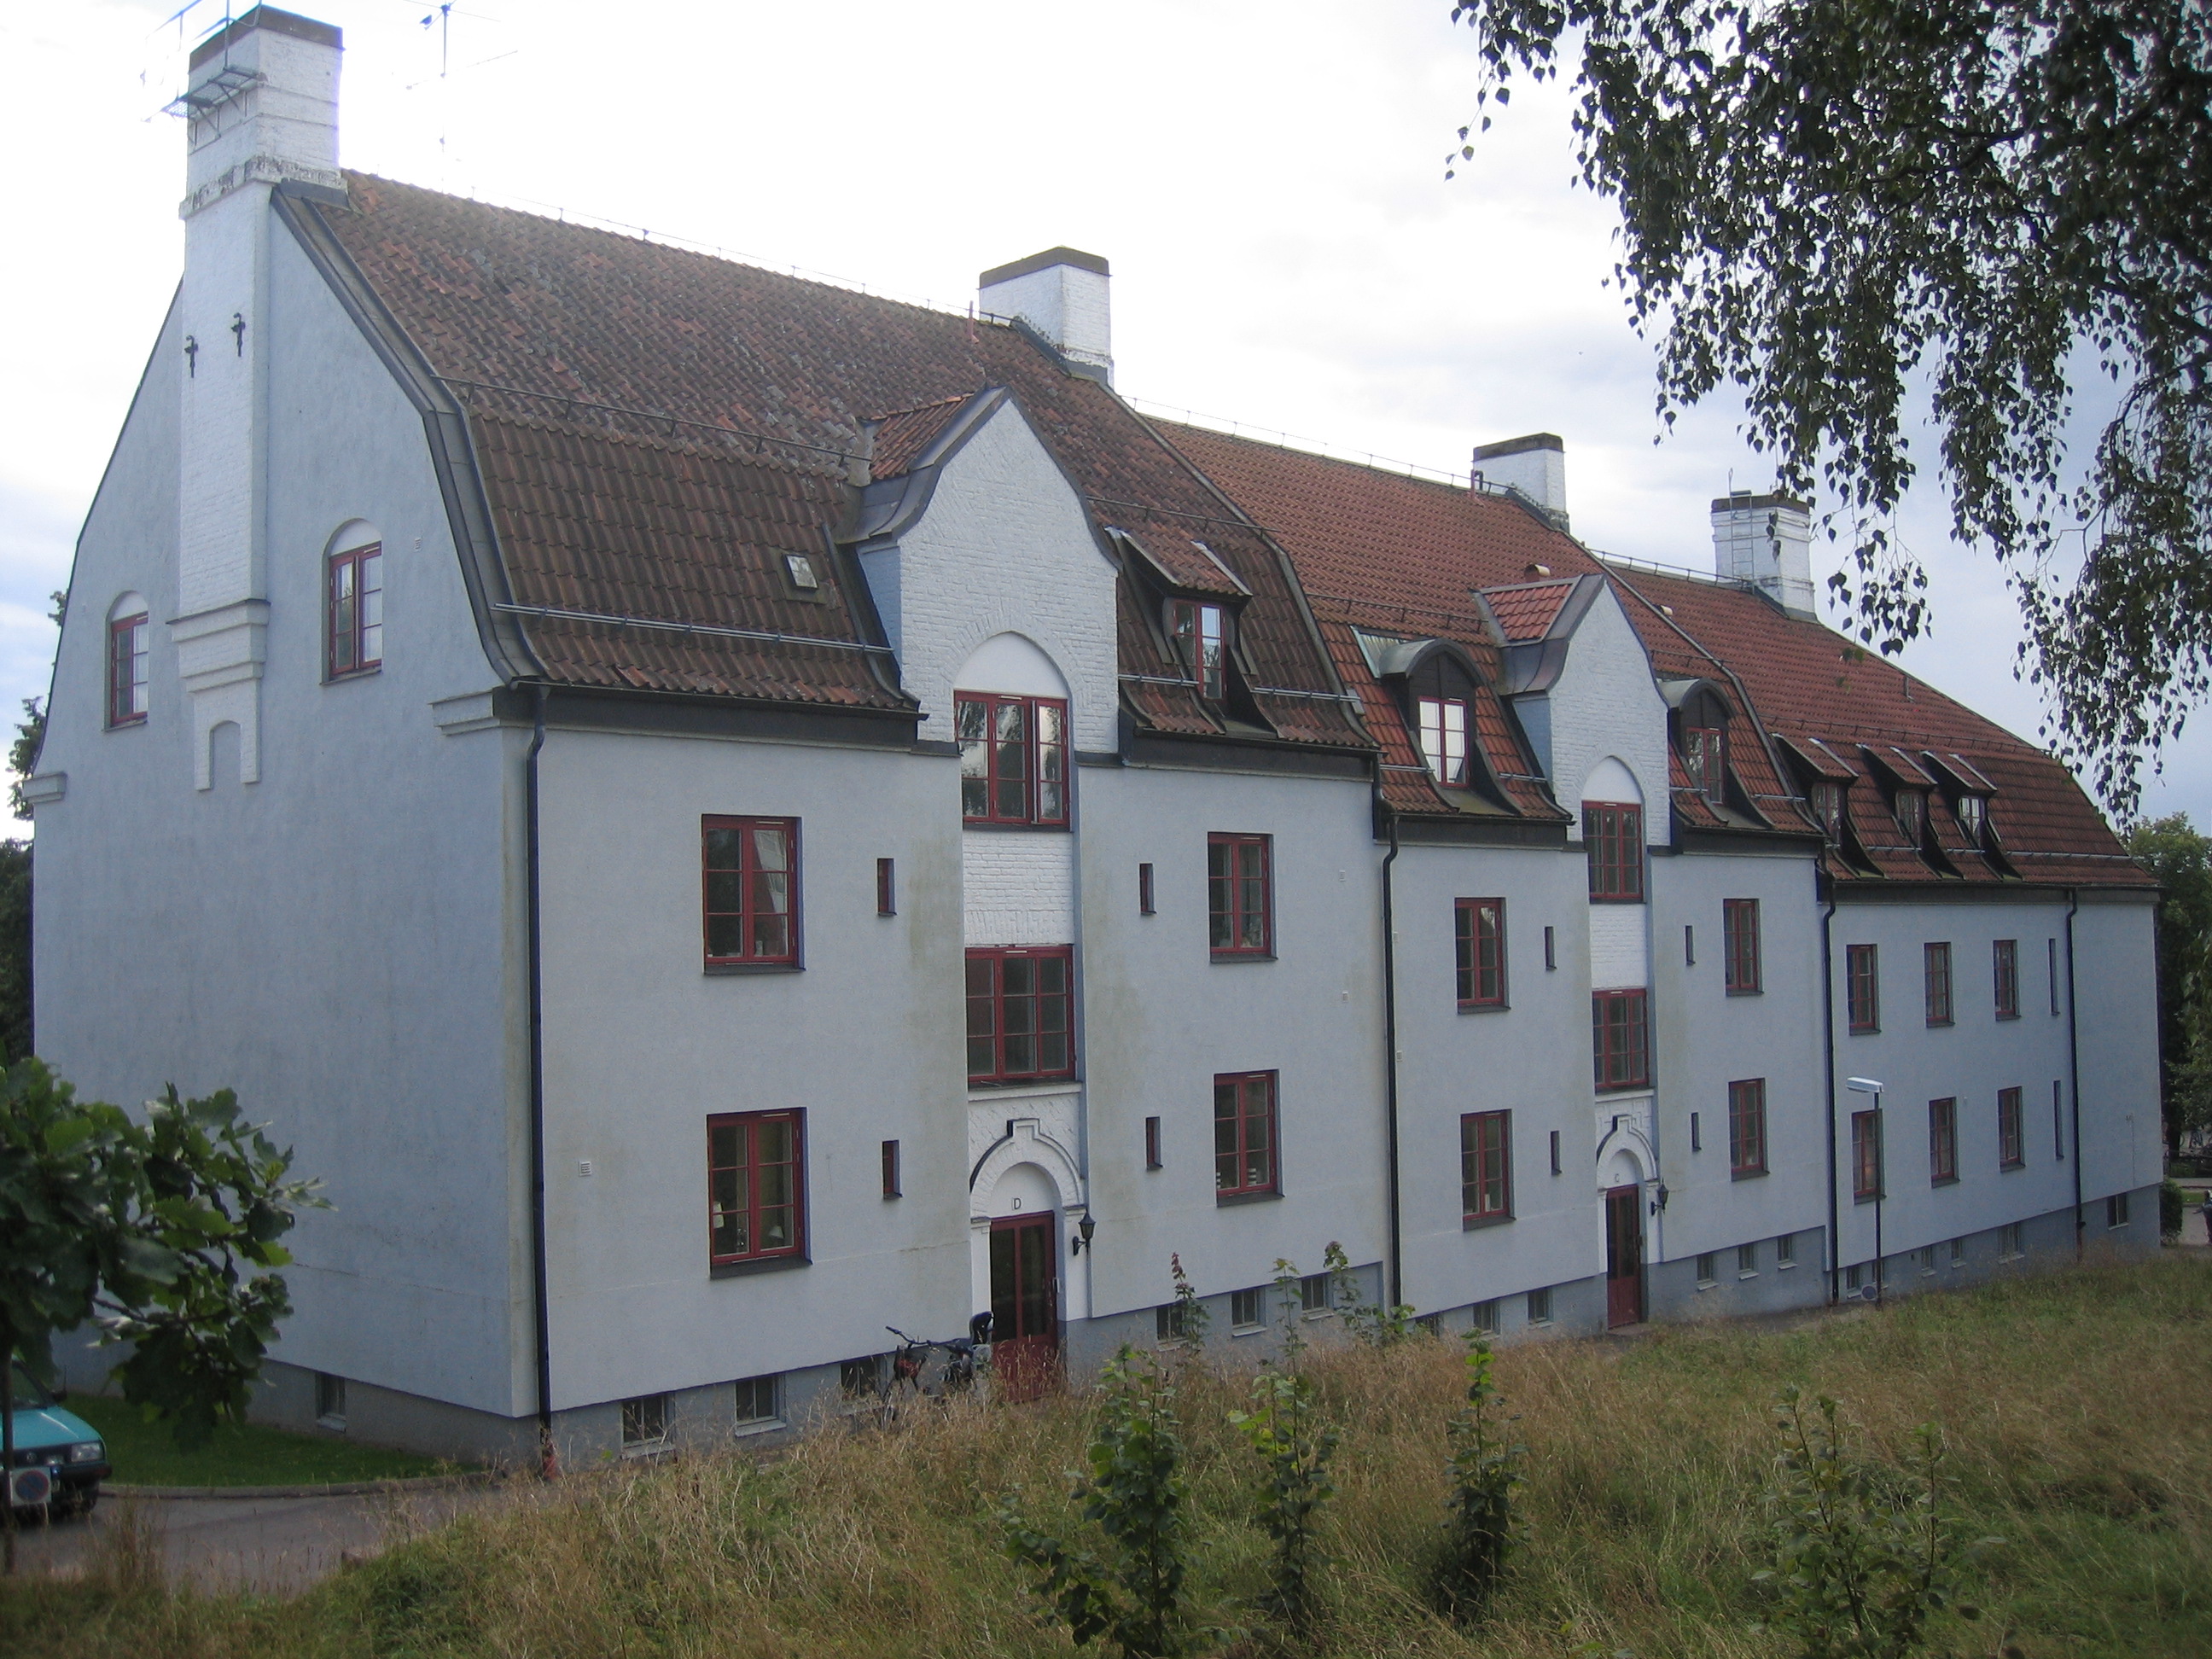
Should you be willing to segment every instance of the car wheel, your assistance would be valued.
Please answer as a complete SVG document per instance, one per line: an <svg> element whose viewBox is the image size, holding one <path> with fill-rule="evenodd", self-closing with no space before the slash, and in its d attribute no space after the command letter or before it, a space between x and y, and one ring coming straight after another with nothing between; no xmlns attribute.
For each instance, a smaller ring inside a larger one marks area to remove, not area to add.
<svg viewBox="0 0 2212 1659"><path fill-rule="evenodd" d="M58 1494L51 1507L56 1520L88 1519L94 1510L100 1495L96 1486Z"/></svg>

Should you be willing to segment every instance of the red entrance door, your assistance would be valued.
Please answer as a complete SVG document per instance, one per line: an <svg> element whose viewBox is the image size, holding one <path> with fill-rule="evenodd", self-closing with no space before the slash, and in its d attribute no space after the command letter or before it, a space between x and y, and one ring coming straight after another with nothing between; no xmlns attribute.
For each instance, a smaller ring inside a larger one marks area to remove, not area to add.
<svg viewBox="0 0 2212 1659"><path fill-rule="evenodd" d="M1643 1260L1642 1203L1640 1187L1631 1185L1607 1190L1606 1194L1607 1319L1610 1328L1641 1322L1644 1316Z"/></svg>
<svg viewBox="0 0 2212 1659"><path fill-rule="evenodd" d="M991 1298L993 1316L993 1368L1002 1399L1019 1401L1036 1398L1056 1386L1060 1379L1058 1314L1057 1228L1051 1212L994 1219L990 1234Z"/></svg>

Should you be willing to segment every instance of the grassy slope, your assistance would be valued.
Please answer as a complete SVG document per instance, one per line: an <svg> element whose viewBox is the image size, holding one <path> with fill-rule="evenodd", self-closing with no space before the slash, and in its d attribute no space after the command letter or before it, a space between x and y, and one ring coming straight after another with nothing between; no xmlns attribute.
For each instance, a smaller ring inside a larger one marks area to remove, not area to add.
<svg viewBox="0 0 2212 1659"><path fill-rule="evenodd" d="M456 1466L416 1455L352 1443L343 1438L292 1433L257 1425L220 1429L210 1443L191 1452L179 1449L169 1428L147 1424L137 1409L118 1399L72 1395L65 1406L92 1425L106 1443L115 1482L162 1486L234 1486L337 1483L450 1473Z"/></svg>
<svg viewBox="0 0 2212 1659"><path fill-rule="evenodd" d="M1951 1435L1960 1502L1976 1529L2006 1538L1984 1593L1994 1620L1944 1632L1963 1652L1993 1653L2002 1626L2027 1656L2203 1656L2212 1644L2212 1264L2193 1255L1902 1302L1790 1334L1723 1326L1670 1328L1638 1343L1556 1342L1509 1350L1498 1367L1530 1451L1532 1543L1487 1626L1466 1636L1421 1609L1416 1570L1442 1497L1443 1423L1457 1401L1462 1368L1443 1345L1324 1356L1315 1365L1346 1425L1334 1524L1332 1655L1568 1656L1584 1644L1699 1659L1786 1655L1786 1645L1752 1634L1747 1582L1763 1547L1758 1492L1773 1452L1766 1407L1789 1379L1842 1396L1874 1445L1900 1448L1914 1423L1934 1416ZM714 1655L716 1659L1065 1654L984 1521L989 1501L1018 1483L1039 1511L1064 1511L1065 1471L1079 1455L1080 1400L1015 1410L959 1410L890 1434L823 1434L764 1470L735 1457L572 1480L544 1498L407 1545L288 1604L161 1597L118 1555L106 1581L0 1594L0 1650L28 1655ZM1186 1387L1202 1610L1243 1621L1265 1543L1239 1519L1254 1459L1222 1423L1241 1386L1198 1376Z"/></svg>

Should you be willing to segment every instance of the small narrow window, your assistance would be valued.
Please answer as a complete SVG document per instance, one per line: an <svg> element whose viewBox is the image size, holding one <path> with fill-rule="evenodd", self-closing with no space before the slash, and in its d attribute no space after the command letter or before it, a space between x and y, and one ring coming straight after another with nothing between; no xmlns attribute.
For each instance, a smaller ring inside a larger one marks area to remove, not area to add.
<svg viewBox="0 0 2212 1659"><path fill-rule="evenodd" d="M1872 1033L1880 1030L1879 989L1877 947L1870 943L1846 946L1846 989L1849 1030L1855 1034Z"/></svg>
<svg viewBox="0 0 2212 1659"><path fill-rule="evenodd" d="M2124 1192L2109 1196L2106 1201L2107 1228L2124 1228L2129 1224L2130 1217L2130 1194Z"/></svg>
<svg viewBox="0 0 2212 1659"><path fill-rule="evenodd" d="M896 1139L881 1141L881 1156L882 1196L887 1199L902 1197L901 1164L901 1142Z"/></svg>
<svg viewBox="0 0 2212 1659"><path fill-rule="evenodd" d="M1778 1268L1794 1266L1796 1262L1795 1235L1782 1235L1775 1240L1775 1260Z"/></svg>
<svg viewBox="0 0 2212 1659"><path fill-rule="evenodd" d="M1686 924L1684 928L1684 962L1686 967L1695 967L1696 962L1694 926Z"/></svg>
<svg viewBox="0 0 2212 1659"><path fill-rule="evenodd" d="M1960 826L1969 841L1978 848L1982 843L1986 823L1986 799L1979 794L1966 793L1958 797L1956 815Z"/></svg>
<svg viewBox="0 0 2212 1659"><path fill-rule="evenodd" d="M1550 1173L1554 1176L1559 1176L1563 1171L1560 1132L1555 1130L1549 1133Z"/></svg>
<svg viewBox="0 0 2212 1659"><path fill-rule="evenodd" d="M1717 1253L1702 1253L1696 1255L1694 1268L1696 1282L1700 1288L1709 1287L1717 1280Z"/></svg>
<svg viewBox="0 0 2212 1659"><path fill-rule="evenodd" d="M1737 1247L1737 1271L1740 1278L1756 1276L1759 1271L1758 1248L1755 1243L1747 1243Z"/></svg>
<svg viewBox="0 0 2212 1659"><path fill-rule="evenodd" d="M720 1115L708 1118L710 1262L717 1267L769 1259L801 1257L804 1244L803 1115L795 1111Z"/></svg>
<svg viewBox="0 0 2212 1659"><path fill-rule="evenodd" d="M109 623L107 725L113 727L143 724L147 716L149 702L149 616L143 611L114 619Z"/></svg>
<svg viewBox="0 0 2212 1659"><path fill-rule="evenodd" d="M1702 1141L1700 1114L1693 1110L1690 1115L1691 1149L1693 1153L1702 1152Z"/></svg>
<svg viewBox="0 0 2212 1659"><path fill-rule="evenodd" d="M2051 1118L2053 1138L2054 1161L2063 1162L2066 1155L2066 1143L2061 1080L2054 1079L2051 1090Z"/></svg>
<svg viewBox="0 0 2212 1659"><path fill-rule="evenodd" d="M1925 1024L1930 1027L1946 1027L1953 1024L1952 952L1949 942L1929 942L1923 945Z"/></svg>
<svg viewBox="0 0 2212 1659"><path fill-rule="evenodd" d="M1465 783L1468 750L1468 706L1463 700L1423 696L1418 699L1419 732L1423 757L1433 777L1441 784L1456 786Z"/></svg>
<svg viewBox="0 0 2212 1659"><path fill-rule="evenodd" d="M1331 1281L1329 1273L1322 1273L1304 1276L1298 1282L1298 1295L1301 1311L1307 1316L1317 1316L1327 1313L1332 1306Z"/></svg>
<svg viewBox="0 0 2212 1659"><path fill-rule="evenodd" d="M342 1376L318 1372L315 1376L316 1421L319 1426L335 1431L343 1431L347 1426L346 1381Z"/></svg>
<svg viewBox="0 0 2212 1659"><path fill-rule="evenodd" d="M327 617L327 676L334 678L377 669L381 664L382 593L380 543L332 553L328 561Z"/></svg>
<svg viewBox="0 0 2212 1659"><path fill-rule="evenodd" d="M1729 1146L1732 1176L1739 1180L1767 1173L1766 1092L1765 1079L1735 1080L1729 1085Z"/></svg>
<svg viewBox="0 0 2212 1659"><path fill-rule="evenodd" d="M1684 712L1682 754L1692 783L1709 802L1718 803L1723 799L1725 785L1726 732L1723 719L1710 697L1700 697L1697 709Z"/></svg>
<svg viewBox="0 0 2212 1659"><path fill-rule="evenodd" d="M2046 939L2047 981L2049 994L2049 1012L2055 1017L2061 1013L2057 955L2057 939L2053 938Z"/></svg>
<svg viewBox="0 0 2212 1659"><path fill-rule="evenodd" d="M1215 958L1265 957L1272 954L1271 838L1265 836L1214 834L1208 836L1209 942Z"/></svg>
<svg viewBox="0 0 2212 1659"><path fill-rule="evenodd" d="M1594 1085L1600 1091L1649 1085L1650 1080L1648 1038L1648 993L1642 988L1593 992Z"/></svg>
<svg viewBox="0 0 2212 1659"><path fill-rule="evenodd" d="M2016 1222L2000 1227L1998 1252L2001 1260L2017 1259L2024 1255L2022 1224Z"/></svg>
<svg viewBox="0 0 2212 1659"><path fill-rule="evenodd" d="M1232 1292L1231 1299L1231 1322L1232 1329L1241 1331L1257 1330L1266 1323L1263 1310L1264 1292L1261 1288L1250 1288Z"/></svg>
<svg viewBox="0 0 2212 1659"><path fill-rule="evenodd" d="M1225 617L1219 605L1175 599L1170 605L1170 630L1178 661L1196 686L1200 697L1218 702L1224 696L1227 654Z"/></svg>
<svg viewBox="0 0 2212 1659"><path fill-rule="evenodd" d="M1963 1267L1966 1259L1966 1241L1963 1237L1954 1237L1948 1241L1948 1263L1954 1267Z"/></svg>
<svg viewBox="0 0 2212 1659"><path fill-rule="evenodd" d="M1642 816L1640 805L1630 804L1585 803L1583 808L1583 834L1589 861L1589 896L1593 902L1641 903L1644 898Z"/></svg>
<svg viewBox="0 0 2212 1659"><path fill-rule="evenodd" d="M1851 1121L1851 1143L1854 1200L1870 1202L1882 1195L1882 1163L1880 1114L1870 1109L1853 1113Z"/></svg>
<svg viewBox="0 0 2212 1659"><path fill-rule="evenodd" d="M1223 1198L1271 1194L1277 1189L1276 1127L1276 1073L1261 1073L1217 1075L1213 1085L1217 1197Z"/></svg>
<svg viewBox="0 0 2212 1659"><path fill-rule="evenodd" d="M2020 1017L2018 952L2017 941L2013 939L1993 940L1993 970L1996 1018L2001 1020L2016 1019Z"/></svg>
<svg viewBox="0 0 2212 1659"><path fill-rule="evenodd" d="M1553 1300L1550 1286L1528 1291L1526 1301L1526 1316L1528 1323L1533 1326L1548 1325L1553 1322Z"/></svg>
<svg viewBox="0 0 2212 1659"><path fill-rule="evenodd" d="M1857 1292L1862 1287L1864 1270L1862 1265L1855 1263L1845 1268L1844 1286L1847 1292Z"/></svg>
<svg viewBox="0 0 2212 1659"><path fill-rule="evenodd" d="M1831 846L1840 846L1844 838L1844 786L1832 781L1823 780L1813 783L1810 793L1810 805L1825 839Z"/></svg>
<svg viewBox="0 0 2212 1659"><path fill-rule="evenodd" d="M896 915L896 890L895 859L880 857L876 862L876 896L877 915L885 917Z"/></svg>
<svg viewBox="0 0 2212 1659"><path fill-rule="evenodd" d="M972 692L956 693L956 735L960 750L963 819L969 824L1062 826L1068 823L1066 704L1060 700Z"/></svg>
<svg viewBox="0 0 2212 1659"><path fill-rule="evenodd" d="M2016 1086L1998 1091L1997 1103L1999 1159L2001 1169L2012 1169L2024 1166L2023 1091Z"/></svg>
<svg viewBox="0 0 2212 1659"><path fill-rule="evenodd" d="M734 1419L740 1427L778 1421L781 1419L781 1376L775 1374L738 1380L732 1385Z"/></svg>
<svg viewBox="0 0 2212 1659"><path fill-rule="evenodd" d="M1761 992L1763 968L1761 949L1759 902L1756 898L1740 898L1723 901L1724 956L1724 991L1729 995L1753 994Z"/></svg>
<svg viewBox="0 0 2212 1659"><path fill-rule="evenodd" d="M1510 1112L1500 1110L1464 1115L1462 1118L1461 1147L1463 1220L1471 1224L1511 1218L1510 1146Z"/></svg>
<svg viewBox="0 0 2212 1659"><path fill-rule="evenodd" d="M651 1449L665 1443L667 1437L668 1396L663 1393L624 1400L621 1404L622 1441L625 1449Z"/></svg>
<svg viewBox="0 0 2212 1659"><path fill-rule="evenodd" d="M1923 843L1926 821L1926 792L1914 789L1899 789L1894 799L1894 818L1906 844L1917 850Z"/></svg>
<svg viewBox="0 0 2212 1659"><path fill-rule="evenodd" d="M1956 1099L1947 1097L1929 1102L1929 1127L1931 1185L1945 1185L1958 1180Z"/></svg>
<svg viewBox="0 0 2212 1659"><path fill-rule="evenodd" d="M702 817L705 959L708 967L796 966L799 961L797 869L799 820L789 818L721 817Z"/></svg>
<svg viewBox="0 0 2212 1659"><path fill-rule="evenodd" d="M1149 862L1140 862L1138 866L1138 893L1139 915L1149 916L1156 914L1156 904L1154 882L1154 865Z"/></svg>
<svg viewBox="0 0 2212 1659"><path fill-rule="evenodd" d="M1151 1115L1144 1120L1144 1140L1146 1169L1156 1170L1164 1167L1161 1117Z"/></svg>
<svg viewBox="0 0 2212 1659"><path fill-rule="evenodd" d="M1557 970L1557 963L1555 944L1555 931L1553 927L1547 926L1543 930L1545 968L1548 971Z"/></svg>
<svg viewBox="0 0 2212 1659"><path fill-rule="evenodd" d="M973 948L966 956L968 1063L970 1084L996 1084L1073 1076L1076 1059L1073 1016L1073 947Z"/></svg>
<svg viewBox="0 0 2212 1659"><path fill-rule="evenodd" d="M1462 898L1455 902L1456 989L1459 1006L1463 1009L1505 1006L1505 965L1504 901L1501 898Z"/></svg>
<svg viewBox="0 0 2212 1659"><path fill-rule="evenodd" d="M1498 1334L1500 1329L1500 1310L1498 1302L1493 1298L1474 1304L1471 1309L1470 1328L1476 1333L1487 1336Z"/></svg>

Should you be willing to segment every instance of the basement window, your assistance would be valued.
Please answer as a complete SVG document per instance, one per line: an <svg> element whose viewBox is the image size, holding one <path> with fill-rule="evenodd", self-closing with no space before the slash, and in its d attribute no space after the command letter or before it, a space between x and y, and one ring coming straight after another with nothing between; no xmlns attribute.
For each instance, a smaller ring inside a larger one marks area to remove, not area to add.
<svg viewBox="0 0 2212 1659"><path fill-rule="evenodd" d="M621 1402L622 1443L626 1455L658 1449L665 1444L668 1428L668 1395L662 1394L632 1398Z"/></svg>

